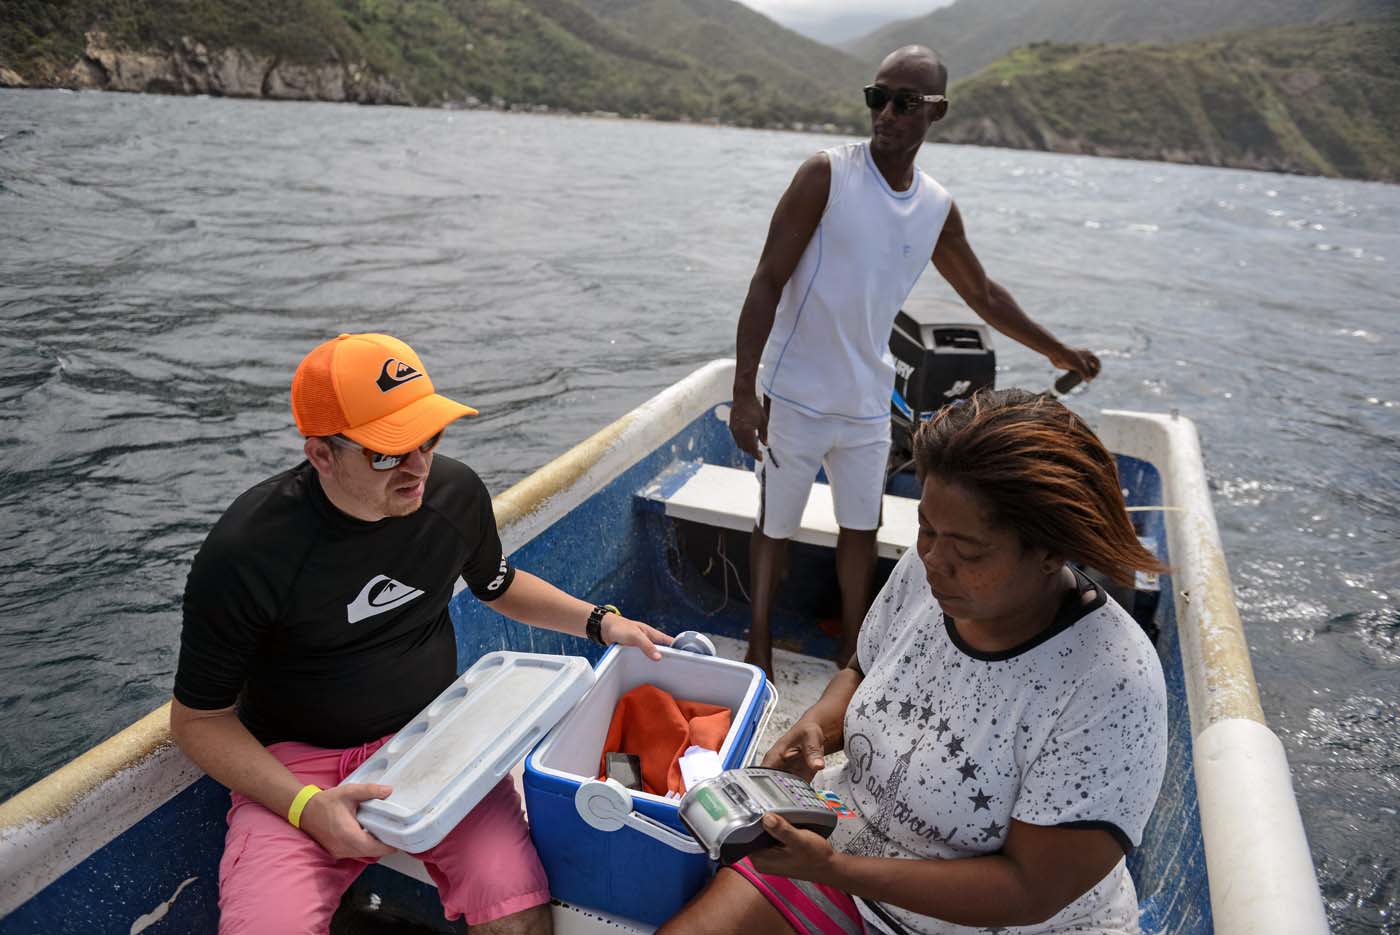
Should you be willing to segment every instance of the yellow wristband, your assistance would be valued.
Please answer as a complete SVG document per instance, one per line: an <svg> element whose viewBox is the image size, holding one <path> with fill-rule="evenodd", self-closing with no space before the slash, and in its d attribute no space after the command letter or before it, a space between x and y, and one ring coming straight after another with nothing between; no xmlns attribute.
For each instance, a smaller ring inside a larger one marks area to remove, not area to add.
<svg viewBox="0 0 1400 935"><path fill-rule="evenodd" d="M300 822L303 811L308 803L314 796L322 791L319 787L313 784L306 784L295 796L288 810L287 819L293 827L300 829Z"/></svg>

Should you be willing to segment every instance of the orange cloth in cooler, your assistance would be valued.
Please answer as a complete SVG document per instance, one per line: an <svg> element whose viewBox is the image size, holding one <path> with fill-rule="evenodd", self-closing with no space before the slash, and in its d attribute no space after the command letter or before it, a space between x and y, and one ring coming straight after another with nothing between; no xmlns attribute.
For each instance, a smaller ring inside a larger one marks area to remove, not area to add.
<svg viewBox="0 0 1400 935"><path fill-rule="evenodd" d="M723 706L680 700L652 685L642 685L628 692L620 698L614 713L600 759L599 776L606 779L606 754L610 752L631 754L639 756L644 792L663 796L670 790L682 795L685 791L679 764L680 758L692 744L719 752L733 720L730 710Z"/></svg>

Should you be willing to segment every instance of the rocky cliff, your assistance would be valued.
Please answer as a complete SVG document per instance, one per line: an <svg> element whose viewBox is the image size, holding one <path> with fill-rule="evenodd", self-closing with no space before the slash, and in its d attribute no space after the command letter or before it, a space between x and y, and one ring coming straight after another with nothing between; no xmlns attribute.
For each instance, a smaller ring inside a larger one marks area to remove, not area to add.
<svg viewBox="0 0 1400 935"><path fill-rule="evenodd" d="M579 0L124 0L6 0L0 35L0 83L176 93L426 105L494 105L775 127L805 125L856 128L866 121L859 92L861 65L843 54L800 37L730 0L672 0L672 32L636 31L636 16L604 17ZM644 10L660 9L661 0L638 0ZM618 12L599 0L600 10Z"/></svg>
<svg viewBox="0 0 1400 935"><path fill-rule="evenodd" d="M176 41L140 50L115 48L104 31L87 32L82 56L65 72L40 78L35 83L69 88L171 94L207 94L217 96L408 105L412 101L400 83L379 74L364 63L330 61L320 64L285 62L277 55L264 55L239 48L211 49L187 35ZM0 70L0 85L15 87L26 85L26 78L11 69Z"/></svg>

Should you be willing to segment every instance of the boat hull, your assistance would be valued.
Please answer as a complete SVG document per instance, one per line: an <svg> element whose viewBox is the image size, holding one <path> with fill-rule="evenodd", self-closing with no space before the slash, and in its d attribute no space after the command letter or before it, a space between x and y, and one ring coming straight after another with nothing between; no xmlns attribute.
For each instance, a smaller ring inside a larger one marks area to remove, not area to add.
<svg viewBox="0 0 1400 935"><path fill-rule="evenodd" d="M1166 780L1142 846L1128 860L1141 898L1143 931L1158 933L1247 932L1273 930L1325 932L1326 924L1281 753L1247 775L1266 786L1267 811L1241 807L1246 791L1217 764L1269 757L1277 741L1264 725L1205 487L1195 433L1186 419L1106 412L1098 428L1113 451L1140 531L1174 567L1153 613L1169 692L1170 746ZM586 599L612 603L671 632L689 628L742 639L747 626L744 534L671 518L645 491L682 461L744 469L751 465L734 447L726 426L732 361L709 364L494 499L502 540L515 563ZM0 933L109 932L214 932L217 922L217 869L229 796L172 746L164 707L0 807ZM596 661L601 649L581 639L518 625L459 590L451 602L460 672L487 651L506 650L581 655ZM835 642L816 625L834 599L828 552L807 546L794 550L792 577L807 586L789 588L774 620L778 646L818 656L832 652ZM432 888L412 878L422 870L398 860L409 876L383 866L370 869L350 900L374 891L407 915L443 925ZM613 919L561 909L556 914L559 931L618 931ZM1204 813L1197 783L1202 775L1210 794ZM1261 865L1283 880L1261 879Z"/></svg>

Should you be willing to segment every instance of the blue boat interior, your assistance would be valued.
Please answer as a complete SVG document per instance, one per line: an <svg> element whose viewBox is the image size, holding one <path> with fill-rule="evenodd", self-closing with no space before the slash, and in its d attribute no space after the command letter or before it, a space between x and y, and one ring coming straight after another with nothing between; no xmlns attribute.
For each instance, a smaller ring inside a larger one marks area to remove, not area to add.
<svg viewBox="0 0 1400 935"><path fill-rule="evenodd" d="M724 422L709 410L514 552L512 562L587 600L617 604L626 614L674 633L690 629L739 639L748 629L748 535L667 517L662 504L641 492L702 462L747 470L753 462L736 450ZM194 879L151 932L215 932L217 925L217 878L229 794L205 776L60 878L0 922L0 935L60 931L102 932L128 929L129 920L167 900L183 881ZM1213 929L1193 770L1191 733L1170 585L1165 579L1155 594L1127 594L1143 622L1161 630L1157 642L1169 690L1170 744L1166 781L1142 846L1128 858L1140 897L1143 932L1204 935ZM821 658L833 655L839 604L831 550L795 543L773 626L776 646ZM444 922L434 889L384 867L371 867L346 895L332 932L465 932L465 925ZM601 648L577 638L526 627L499 615L464 590L451 602L460 672L486 652L505 650L582 655L596 662ZM1120 455L1119 470L1130 508L1161 505L1161 481L1153 465ZM1168 562L1162 512L1150 509L1132 513L1140 535ZM890 493L915 497L917 483L907 474L893 480ZM882 582L894 563L883 559L878 575Z"/></svg>

